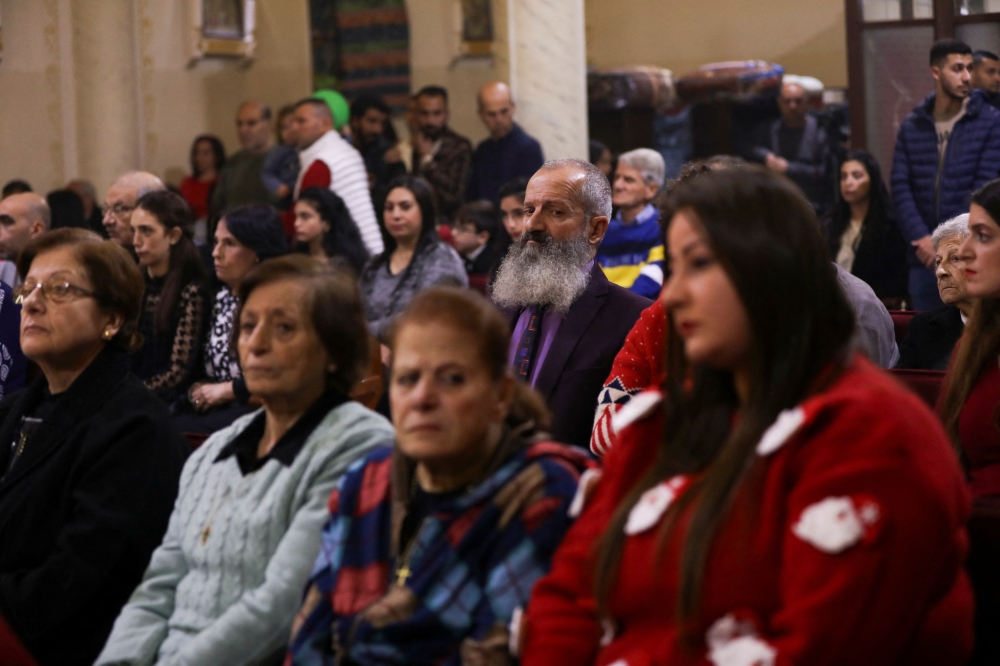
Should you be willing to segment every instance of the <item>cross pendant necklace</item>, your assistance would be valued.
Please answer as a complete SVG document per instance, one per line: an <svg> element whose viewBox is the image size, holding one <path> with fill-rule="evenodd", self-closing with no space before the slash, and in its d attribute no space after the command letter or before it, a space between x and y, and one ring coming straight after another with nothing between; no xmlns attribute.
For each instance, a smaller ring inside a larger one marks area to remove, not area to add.
<svg viewBox="0 0 1000 666"><path fill-rule="evenodd" d="M404 562L401 567L398 568L396 572L397 582L396 580L397 586L401 587L405 586L406 581L412 573L408 566L408 562Z"/></svg>

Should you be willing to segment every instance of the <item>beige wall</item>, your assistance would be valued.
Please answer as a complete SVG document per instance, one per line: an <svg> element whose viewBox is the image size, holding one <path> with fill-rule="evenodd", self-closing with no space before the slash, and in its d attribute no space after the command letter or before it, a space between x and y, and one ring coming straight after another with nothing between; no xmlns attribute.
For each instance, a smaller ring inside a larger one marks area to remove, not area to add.
<svg viewBox="0 0 1000 666"><path fill-rule="evenodd" d="M502 0L494 0L493 7L495 33L499 39L494 51L503 50L498 58L461 58L461 28L460 3L456 0L405 0L410 24L410 48L411 84L413 92L426 85L442 85L448 89L452 128L476 144L488 135L477 114L476 94L481 86L495 80L507 80L506 50L499 33L505 25L506 3ZM503 25L497 26L497 20L503 21Z"/></svg>
<svg viewBox="0 0 1000 666"><path fill-rule="evenodd" d="M217 133L231 153L238 148L234 125L235 108L246 98L260 98L276 107L309 94L312 87L307 5L303 0L257 0L256 60L248 66L235 59L206 58L189 67L190 0L46 0L42 1L0 0L3 15L4 55L0 70L0 183L15 177L27 178L39 191L52 189L77 176L90 178L101 193L120 172L143 167L175 183L187 173L190 142L197 133Z"/></svg>
<svg viewBox="0 0 1000 666"><path fill-rule="evenodd" d="M783 65L788 73L817 77L829 87L845 87L847 83L846 41L843 0L711 0L707 2L683 2L672 0L586 0L587 55L590 64L603 68L627 65L654 65L672 69L677 76L705 63L743 59L761 59Z"/></svg>

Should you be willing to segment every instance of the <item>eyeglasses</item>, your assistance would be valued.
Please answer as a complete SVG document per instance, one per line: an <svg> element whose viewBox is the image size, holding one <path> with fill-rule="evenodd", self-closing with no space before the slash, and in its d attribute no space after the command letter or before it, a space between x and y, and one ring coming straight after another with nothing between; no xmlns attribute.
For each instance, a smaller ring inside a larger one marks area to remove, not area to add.
<svg viewBox="0 0 1000 666"><path fill-rule="evenodd" d="M20 304L39 287L46 299L54 303L62 303L72 300L72 294L76 293L83 296L98 297L95 292L76 286L61 278L52 278L43 282L26 282L14 288L15 303Z"/></svg>
<svg viewBox="0 0 1000 666"><path fill-rule="evenodd" d="M108 206L105 210L105 215L109 214L117 218L119 218L126 213L135 210L136 206L130 206L119 203L115 203L114 205Z"/></svg>

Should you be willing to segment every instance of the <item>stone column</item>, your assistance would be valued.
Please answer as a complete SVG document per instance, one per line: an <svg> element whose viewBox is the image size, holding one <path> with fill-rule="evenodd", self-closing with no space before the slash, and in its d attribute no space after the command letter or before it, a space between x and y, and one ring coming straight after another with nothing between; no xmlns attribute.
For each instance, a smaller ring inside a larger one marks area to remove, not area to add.
<svg viewBox="0 0 1000 666"><path fill-rule="evenodd" d="M74 37L73 44L76 78L76 104L79 171L94 181L99 197L103 199L103 190L121 173L143 167L143 129L140 125L141 114L136 106L142 95L137 81L136 22L137 3L133 1L111 0L72 2Z"/></svg>
<svg viewBox="0 0 1000 666"><path fill-rule="evenodd" d="M506 71L517 105L517 120L526 131L541 142L546 159L569 157L588 159L588 120L586 78L586 50L583 0L497 0L493 13L498 41L496 55L501 72Z"/></svg>

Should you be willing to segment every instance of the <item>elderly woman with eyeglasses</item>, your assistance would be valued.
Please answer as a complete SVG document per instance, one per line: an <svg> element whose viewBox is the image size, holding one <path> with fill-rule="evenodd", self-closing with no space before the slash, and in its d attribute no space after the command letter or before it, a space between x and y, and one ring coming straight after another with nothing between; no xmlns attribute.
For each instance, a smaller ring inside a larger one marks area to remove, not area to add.
<svg viewBox="0 0 1000 666"><path fill-rule="evenodd" d="M161 401L131 373L128 353L140 343L136 331L145 284L129 252L89 231L67 228L53 231L31 242L17 260L23 282L13 292L22 305L20 332L22 352L42 370L30 386L0 401L0 613L40 664L91 665L167 527L188 447Z"/></svg>

